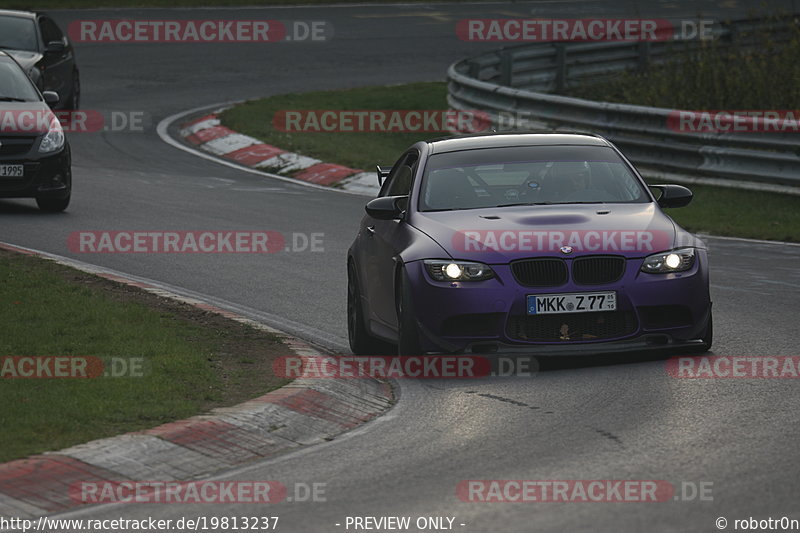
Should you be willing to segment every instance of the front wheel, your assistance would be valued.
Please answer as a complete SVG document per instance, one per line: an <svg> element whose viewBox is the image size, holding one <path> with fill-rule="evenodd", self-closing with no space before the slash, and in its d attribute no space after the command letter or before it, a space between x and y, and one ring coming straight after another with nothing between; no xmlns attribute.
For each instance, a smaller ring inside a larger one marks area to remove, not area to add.
<svg viewBox="0 0 800 533"><path fill-rule="evenodd" d="M78 110L80 105L80 97L81 91L80 78L77 70L73 75L73 80L71 96L66 106L70 110Z"/></svg>
<svg viewBox="0 0 800 533"><path fill-rule="evenodd" d="M64 198L48 198L46 197L36 198L37 205L42 211L55 213L64 211L68 206L70 202L70 195L68 195Z"/></svg>
<svg viewBox="0 0 800 533"><path fill-rule="evenodd" d="M350 262L348 265L348 283L347 302L348 324L348 334L349 344L352 352L357 355L381 355L390 353L390 345L382 341L371 336L366 327L361 302L360 291L354 265Z"/></svg>
<svg viewBox="0 0 800 533"><path fill-rule="evenodd" d="M702 348L702 352L706 352L710 350L712 346L713 342L713 317L710 311L709 314L708 324L706 330L702 338L703 342Z"/></svg>
<svg viewBox="0 0 800 533"><path fill-rule="evenodd" d="M713 318L710 311L708 321L706 328L703 333L701 339L702 343L696 345L691 349L687 351L693 354L702 354L707 352L711 349L713 342Z"/></svg>
<svg viewBox="0 0 800 533"><path fill-rule="evenodd" d="M421 348L419 339L419 335L410 287L405 271L403 270L398 277L396 292L396 303L398 326L398 355L402 356L421 355Z"/></svg>

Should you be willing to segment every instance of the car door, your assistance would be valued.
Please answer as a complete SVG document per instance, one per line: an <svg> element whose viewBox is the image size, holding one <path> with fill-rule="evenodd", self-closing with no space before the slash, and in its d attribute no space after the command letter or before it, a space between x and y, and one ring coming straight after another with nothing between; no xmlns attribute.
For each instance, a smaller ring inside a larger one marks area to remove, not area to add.
<svg viewBox="0 0 800 533"><path fill-rule="evenodd" d="M53 20L42 15L38 20L38 24L44 47L43 57L40 63L43 67L42 78L42 91L57 91L63 102L71 96L73 71L74 69L72 49L68 41ZM61 42L64 46L63 50L48 52L46 47L53 42Z"/></svg>
<svg viewBox="0 0 800 533"><path fill-rule="evenodd" d="M370 300L370 309L373 319L392 329L396 329L396 314L394 300L394 284L395 260L398 256L398 244L402 241L400 233L405 230L403 220L380 220L367 216L365 221L367 234L366 240L368 249L367 258L367 288ZM408 151L397 161L382 188L379 196L409 196L414 175L419 159L419 152L415 150Z"/></svg>

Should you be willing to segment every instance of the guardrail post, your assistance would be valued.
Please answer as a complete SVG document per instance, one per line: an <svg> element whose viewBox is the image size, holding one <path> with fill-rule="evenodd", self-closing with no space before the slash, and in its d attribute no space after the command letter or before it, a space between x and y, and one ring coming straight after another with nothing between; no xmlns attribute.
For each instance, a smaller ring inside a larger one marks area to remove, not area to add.
<svg viewBox="0 0 800 533"><path fill-rule="evenodd" d="M555 91L558 93L563 92L566 86L567 70L566 60L567 52L565 43L555 43L556 58L555 81Z"/></svg>
<svg viewBox="0 0 800 533"><path fill-rule="evenodd" d="M736 25L730 25L728 28L727 36L723 35L723 38L726 37L729 44L738 44L741 40L741 29Z"/></svg>
<svg viewBox="0 0 800 533"><path fill-rule="evenodd" d="M512 87L512 58L510 53L506 50L500 50L500 75L501 85L508 87Z"/></svg>
<svg viewBox="0 0 800 533"><path fill-rule="evenodd" d="M650 62L651 50L650 41L640 41L638 48L638 69L643 72L648 66Z"/></svg>
<svg viewBox="0 0 800 533"><path fill-rule="evenodd" d="M479 79L480 71L480 64L476 61L470 61L468 65L468 76L473 79Z"/></svg>

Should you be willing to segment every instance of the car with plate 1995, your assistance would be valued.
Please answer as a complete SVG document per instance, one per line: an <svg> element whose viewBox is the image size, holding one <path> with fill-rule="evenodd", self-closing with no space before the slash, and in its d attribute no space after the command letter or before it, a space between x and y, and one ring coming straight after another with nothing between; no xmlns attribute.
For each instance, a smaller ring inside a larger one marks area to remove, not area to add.
<svg viewBox="0 0 800 533"><path fill-rule="evenodd" d="M71 158L70 147L61 124L50 108L59 102L59 94L51 91L40 92L13 57L0 50L0 198L34 198L43 211L57 212L66 209L70 202L72 185Z"/></svg>

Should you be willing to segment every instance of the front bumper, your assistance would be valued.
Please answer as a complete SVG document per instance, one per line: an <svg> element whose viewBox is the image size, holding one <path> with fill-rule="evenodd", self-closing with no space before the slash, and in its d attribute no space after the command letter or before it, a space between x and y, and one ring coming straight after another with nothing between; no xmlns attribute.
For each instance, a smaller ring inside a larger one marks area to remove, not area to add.
<svg viewBox="0 0 800 533"><path fill-rule="evenodd" d="M601 285L579 285L570 280L565 285L543 288L521 286L513 276L509 265L491 265L497 278L480 282L436 282L429 277L421 261L406 264L412 288L423 351L455 353L499 353L545 355L579 355L699 347L710 316L711 303L708 286L707 259L705 250L698 249L696 262L689 271L673 274L651 274L639 272L643 258L627 259L623 276L617 282ZM614 291L617 296L617 311L606 313L585 313L527 316L525 303L527 295L553 294L598 291ZM559 336L559 327L565 324L577 335Z"/></svg>
<svg viewBox="0 0 800 533"><path fill-rule="evenodd" d="M530 345L508 344L501 342L473 342L458 351L467 354L476 354L559 356L599 355L648 351L685 350L699 349L704 344L700 339L688 340L679 340L667 334L644 334L637 337L625 340L583 343L546 344Z"/></svg>
<svg viewBox="0 0 800 533"><path fill-rule="evenodd" d="M0 198L64 198L70 194L71 186L71 158L69 146L67 144L62 150L52 155L38 157L29 155L18 157L0 157L0 165L11 165L22 164L24 168L23 178L0 178ZM34 148L38 146L39 141L36 141Z"/></svg>

